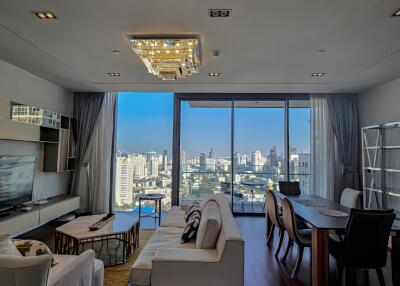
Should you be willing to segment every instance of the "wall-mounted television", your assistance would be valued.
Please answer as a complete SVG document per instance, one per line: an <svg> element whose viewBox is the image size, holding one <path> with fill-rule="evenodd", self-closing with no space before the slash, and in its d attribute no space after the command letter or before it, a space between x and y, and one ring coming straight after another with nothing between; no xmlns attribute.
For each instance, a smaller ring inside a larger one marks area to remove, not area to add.
<svg viewBox="0 0 400 286"><path fill-rule="evenodd" d="M0 155L0 210L4 210L9 209L17 205L31 201L32 201L33 184L35 165L35 156L33 155L24 156L4 155Z"/></svg>

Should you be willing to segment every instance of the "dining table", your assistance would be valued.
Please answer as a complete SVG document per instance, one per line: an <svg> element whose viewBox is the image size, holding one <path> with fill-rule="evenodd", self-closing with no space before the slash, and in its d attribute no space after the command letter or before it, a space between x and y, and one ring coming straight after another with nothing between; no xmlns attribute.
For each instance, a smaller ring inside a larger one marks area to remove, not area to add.
<svg viewBox="0 0 400 286"><path fill-rule="evenodd" d="M307 226L311 228L311 244L312 282L312 286L325 286L329 285L329 231L333 230L343 233L345 232L350 215L344 215L344 213L350 214L351 209L347 207L343 206L338 203L316 195L308 194L302 194L294 196L286 196L277 191L276 192L278 203L285 198L289 199L292 204L297 217L304 222ZM392 276L393 285L400 286L400 225L399 221L395 220L392 226L391 232L392 244L391 256ZM328 211L337 211L343 216L335 216L324 214ZM271 220L267 213L267 234L272 226Z"/></svg>

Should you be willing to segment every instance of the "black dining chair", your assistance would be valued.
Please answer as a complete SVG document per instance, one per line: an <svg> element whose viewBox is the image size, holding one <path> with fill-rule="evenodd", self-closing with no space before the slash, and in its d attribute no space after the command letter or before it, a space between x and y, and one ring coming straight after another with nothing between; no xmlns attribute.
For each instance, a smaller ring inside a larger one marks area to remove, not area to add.
<svg viewBox="0 0 400 286"><path fill-rule="evenodd" d="M299 182L281 181L279 181L279 190L283 195L290 196L294 196L299 195L301 194Z"/></svg>
<svg viewBox="0 0 400 286"><path fill-rule="evenodd" d="M339 280L342 284L351 285L356 269L375 269L381 286L385 285L382 269L386 264L388 247L388 241L391 229L395 216L393 209L387 210L371 210L351 209L349 221L345 233L343 242L330 239L329 246L330 253L336 258Z"/></svg>
<svg viewBox="0 0 400 286"><path fill-rule="evenodd" d="M289 236L288 247L282 259L281 258L282 263L285 263L287 258L288 252L293 242L297 244L298 248L298 254L295 266L291 274L291 278L295 279L300 268L302 261L304 249L306 247L311 247L311 229L299 229L295 212L291 202L285 197L282 202L283 218L284 226Z"/></svg>

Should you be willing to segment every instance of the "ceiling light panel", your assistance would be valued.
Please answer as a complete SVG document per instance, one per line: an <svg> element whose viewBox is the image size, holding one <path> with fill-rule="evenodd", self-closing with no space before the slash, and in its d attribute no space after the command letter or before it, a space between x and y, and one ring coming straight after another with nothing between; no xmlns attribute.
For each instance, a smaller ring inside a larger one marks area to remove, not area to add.
<svg viewBox="0 0 400 286"><path fill-rule="evenodd" d="M185 78L199 72L200 58L199 40L195 37L191 38L167 37L168 38L150 37L139 37L133 36L130 40L130 44L133 51L139 56L146 66L149 73L155 75L164 80L177 80L181 78Z"/></svg>
<svg viewBox="0 0 400 286"><path fill-rule="evenodd" d="M314 77L321 77L326 75L326 73L312 73L311 76Z"/></svg>
<svg viewBox="0 0 400 286"><path fill-rule="evenodd" d="M49 11L35 11L37 12L33 12L39 19L46 20L52 20L57 19L57 18L54 13L53 13Z"/></svg>
<svg viewBox="0 0 400 286"><path fill-rule="evenodd" d="M115 72L106 73L110 76L113 77L119 77L120 75L120 73L116 72Z"/></svg>

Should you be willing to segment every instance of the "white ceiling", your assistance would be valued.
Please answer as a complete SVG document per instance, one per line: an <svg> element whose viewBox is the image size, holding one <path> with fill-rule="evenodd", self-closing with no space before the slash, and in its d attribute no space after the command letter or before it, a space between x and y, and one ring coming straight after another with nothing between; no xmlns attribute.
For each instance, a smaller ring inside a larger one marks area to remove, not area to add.
<svg viewBox="0 0 400 286"><path fill-rule="evenodd" d="M207 92L357 92L400 76L400 17L395 18L389 17L400 5L399 1L391 0L182 0L35 0L0 0L0 58L71 90ZM130 50L126 34L150 34L177 33L200 34L202 47L202 65L199 73L189 78L173 82L165 82L149 74L140 59ZM232 16L228 18L208 18L209 8L232 8ZM54 21L42 21L30 12L40 10L51 10L59 18ZM309 75L314 72L326 72L326 77L314 78ZM208 78L208 72L222 72L222 77ZM221 56L214 60L210 54L214 50L221 50ZM107 72L121 72L121 77L114 78L108 77ZM118 50L122 53L117 56L113 54L112 50ZM316 52L322 49L326 51L323 55Z"/></svg>

